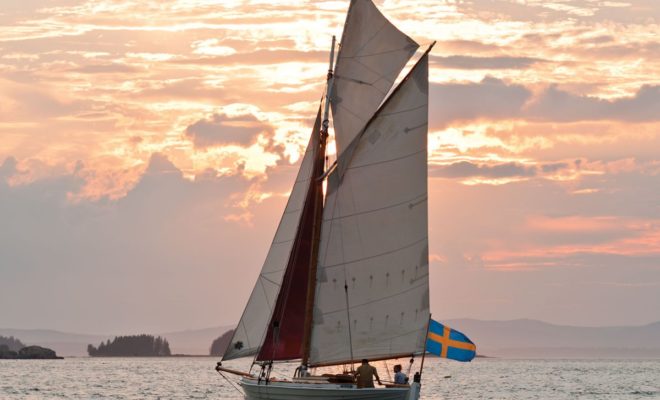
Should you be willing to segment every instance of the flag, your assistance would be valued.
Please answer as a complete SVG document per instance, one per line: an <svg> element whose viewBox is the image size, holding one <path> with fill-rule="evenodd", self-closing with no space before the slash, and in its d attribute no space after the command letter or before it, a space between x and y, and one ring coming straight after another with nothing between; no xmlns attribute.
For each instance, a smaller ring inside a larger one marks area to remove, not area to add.
<svg viewBox="0 0 660 400"><path fill-rule="evenodd" d="M426 345L426 350L431 353L441 357L465 362L470 361L476 356L476 346L467 336L460 332L431 319L429 322L429 330Z"/></svg>

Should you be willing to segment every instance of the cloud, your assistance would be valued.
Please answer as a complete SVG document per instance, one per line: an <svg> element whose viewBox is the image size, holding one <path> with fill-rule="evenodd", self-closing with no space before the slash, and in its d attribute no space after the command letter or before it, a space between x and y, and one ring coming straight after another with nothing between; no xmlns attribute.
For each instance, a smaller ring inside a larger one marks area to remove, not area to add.
<svg viewBox="0 0 660 400"><path fill-rule="evenodd" d="M519 116L524 105L533 94L530 90L521 85L506 83L502 80L491 77L486 77L480 83L458 84L444 84L432 83L430 89L430 102L433 106L429 113L430 125L431 129L442 129L452 121L469 120L484 118L509 118Z"/></svg>
<svg viewBox="0 0 660 400"><path fill-rule="evenodd" d="M432 106L429 116L431 129L442 129L454 121L466 121L482 119L516 119L533 121L566 122L613 120L629 122L647 122L660 121L660 85L643 85L633 96L610 99L575 94L560 88L556 85L551 85L536 94L530 89L518 84L510 84L494 77L487 77L478 83L456 84L432 84L430 93Z"/></svg>
<svg viewBox="0 0 660 400"><path fill-rule="evenodd" d="M451 56L431 56L431 60L433 64L438 65L444 68L459 69L525 69L530 67L537 63L546 61L537 58L504 56L485 57L469 56L453 55Z"/></svg>
<svg viewBox="0 0 660 400"><path fill-rule="evenodd" d="M17 161L15 157L9 155L0 166L0 183L2 183L13 176L17 171L16 167L17 165Z"/></svg>
<svg viewBox="0 0 660 400"><path fill-rule="evenodd" d="M456 3L459 10L468 15L477 17L490 16L491 18L510 19L521 21L546 22L553 22L565 20L569 18L583 22L606 22L611 21L629 24L647 21L660 20L660 11L655 0L633 0L602 2L595 2L588 0L581 0L563 1L553 0L524 3L512 0L467 0Z"/></svg>
<svg viewBox="0 0 660 400"><path fill-rule="evenodd" d="M90 74L98 74L115 73L119 74L124 73L133 73L142 71L139 68L123 64L115 63L111 63L107 64L86 65L70 70L76 72Z"/></svg>
<svg viewBox="0 0 660 400"><path fill-rule="evenodd" d="M71 174L42 179L19 186L0 187L0 303L21 305L0 308L0 319L5 325L38 328L47 327L64 330L99 330L109 332L130 332L143 329L157 331L177 329L183 326L210 326L230 323L239 317L240 308L211 316L204 304L233 302L243 304L257 275L285 200L279 197L250 205L257 228L228 221L224 218L237 211L231 196L247 192L252 183L239 176L206 175L190 181L162 154L153 154L146 171L132 190L120 200L110 200L69 202L68 194L77 192L84 184L81 178ZM12 163L4 161L2 170ZM239 280L229 278L241 275Z"/></svg>
<svg viewBox="0 0 660 400"><path fill-rule="evenodd" d="M206 119L200 120L188 126L185 131L186 136L192 138L196 147L206 147L220 145L236 144L246 146L255 141L258 135L265 132L272 133L272 127L251 114L233 116L229 116L224 114L213 114L210 118Z"/></svg>
<svg viewBox="0 0 660 400"><path fill-rule="evenodd" d="M327 57L327 53L322 51L274 50L265 50L247 51L240 53L233 53L219 56L211 53L206 57L188 58L169 61L175 64L217 65L228 65L249 63L250 65L273 64L288 62L323 62Z"/></svg>
<svg viewBox="0 0 660 400"><path fill-rule="evenodd" d="M552 85L544 91L526 107L524 115L530 118L562 122L569 122L589 120L617 120L634 122L655 121L660 121L660 86L643 85L634 96L619 98L612 100L606 100L595 97L576 95L560 89L556 86Z"/></svg>
<svg viewBox="0 0 660 400"><path fill-rule="evenodd" d="M453 179L457 179L478 177L490 179L513 178L530 178L553 174L570 168L574 165L564 162L530 164L522 164L517 162L497 163L476 163L468 161L460 161L449 164L443 165L431 165L429 175L433 177L440 177Z"/></svg>
<svg viewBox="0 0 660 400"><path fill-rule="evenodd" d="M521 177L531 177L537 175L537 170L535 166L528 166L512 162L508 163L493 165L477 164L466 161L462 161L447 165L432 167L429 175L434 176L452 178L481 177L492 178Z"/></svg>

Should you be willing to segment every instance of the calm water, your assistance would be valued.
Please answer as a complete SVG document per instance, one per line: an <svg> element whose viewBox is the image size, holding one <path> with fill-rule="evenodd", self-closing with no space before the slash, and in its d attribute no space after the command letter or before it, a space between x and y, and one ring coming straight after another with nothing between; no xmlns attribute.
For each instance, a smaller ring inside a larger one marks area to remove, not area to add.
<svg viewBox="0 0 660 400"><path fill-rule="evenodd" d="M660 399L660 361L610 361L512 360L484 359L465 364L443 360L427 359L424 377L423 398L429 400L454 399ZM240 395L213 370L216 360L211 358L168 358L164 359L136 358L89 359L80 358L46 361L0 360L0 399L53 399L57 398L98 399L241 399ZM280 376L288 376L294 365L280 366ZM244 368L247 362L243 360L233 363L227 363L229 367ZM382 379L388 379L383 364L377 363Z"/></svg>

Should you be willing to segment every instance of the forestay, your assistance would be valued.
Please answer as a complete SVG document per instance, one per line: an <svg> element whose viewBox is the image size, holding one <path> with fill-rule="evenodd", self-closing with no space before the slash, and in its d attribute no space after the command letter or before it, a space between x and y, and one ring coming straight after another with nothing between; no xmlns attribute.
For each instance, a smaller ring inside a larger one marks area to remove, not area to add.
<svg viewBox="0 0 660 400"><path fill-rule="evenodd" d="M310 365L337 364L362 358L381 359L423 352L429 313L427 182L428 67L428 58L425 54L365 128L338 159L338 166L330 176L322 224L310 357ZM345 283L348 287L348 308L344 289ZM352 335L352 344L349 338L349 322Z"/></svg>
<svg viewBox="0 0 660 400"><path fill-rule="evenodd" d="M314 165L314 160L318 145L318 140L314 140L320 129L320 109L319 109L313 131L305 153L295 182L283 215L261 271L243 314L228 348L223 356L223 360L227 360L256 354L264 340L266 329L277 300L282 280L290 258L300 223L302 213L311 182Z"/></svg>
<svg viewBox="0 0 660 400"><path fill-rule="evenodd" d="M336 137L337 153L341 154L346 147L364 126L374 113L393 85L398 75L419 46L417 43L400 31L381 14L371 0L352 0L350 5L342 38L334 75L335 77L331 101L334 129Z"/></svg>

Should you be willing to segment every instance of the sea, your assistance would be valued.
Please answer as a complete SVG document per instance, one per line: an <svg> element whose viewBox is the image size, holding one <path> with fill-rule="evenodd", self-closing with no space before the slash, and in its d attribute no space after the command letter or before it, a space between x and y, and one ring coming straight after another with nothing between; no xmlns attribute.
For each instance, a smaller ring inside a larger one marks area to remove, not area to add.
<svg viewBox="0 0 660 400"><path fill-rule="evenodd" d="M236 377L230 375L220 376L214 369L217 359L208 357L173 357L169 358L67 358L63 360L0 360L0 399L242 399ZM660 399L660 360L543 360L477 359L467 364L434 358L426 358L423 377L422 399L429 400L453 399L519 399ZM296 364L277 364L272 375L283 378L291 376ZM375 363L382 380L388 380L393 362ZM238 360L226 363L227 368L247 369L251 360ZM400 360L405 373L407 369L407 360Z"/></svg>

